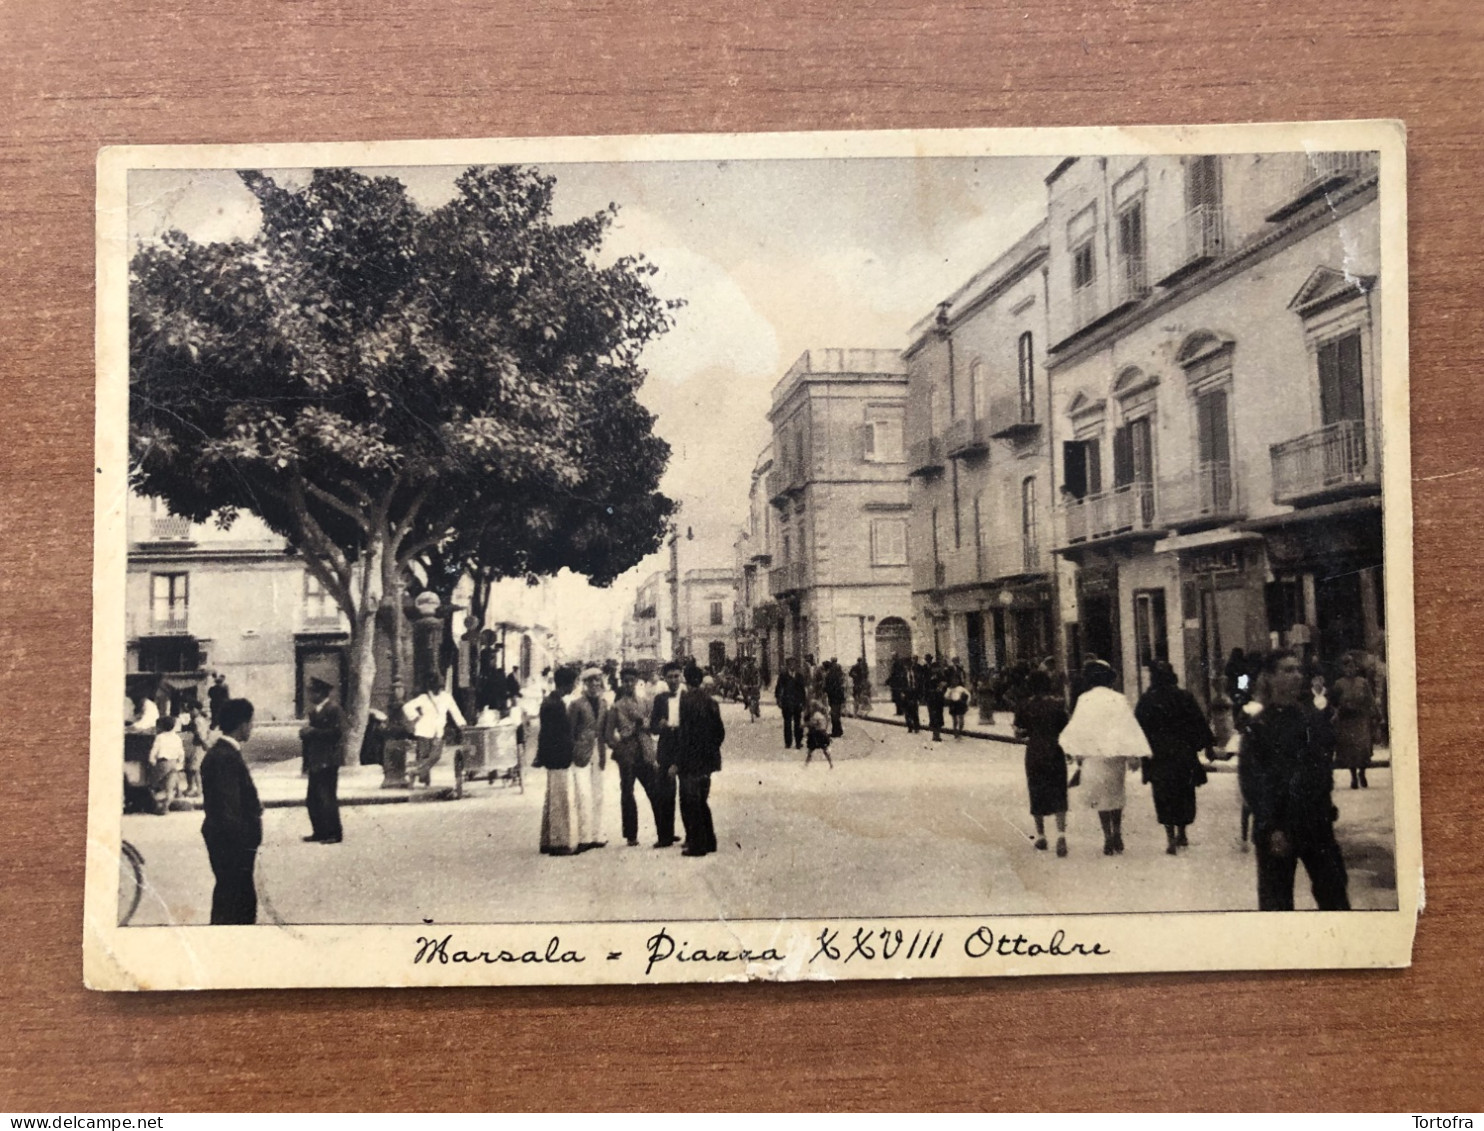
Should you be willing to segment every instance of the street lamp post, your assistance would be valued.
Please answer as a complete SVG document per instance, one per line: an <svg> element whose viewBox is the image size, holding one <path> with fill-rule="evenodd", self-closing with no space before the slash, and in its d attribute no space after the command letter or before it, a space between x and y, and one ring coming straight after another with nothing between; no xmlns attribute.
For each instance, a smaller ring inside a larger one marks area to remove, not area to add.
<svg viewBox="0 0 1484 1131"><path fill-rule="evenodd" d="M672 638L671 645L672 660L682 660L681 651L682 638L680 634L679 617L680 606L679 587L679 563L678 544L680 537L678 524L672 520L668 525L668 536L670 552L670 567L668 580L670 589L672 618L670 629ZM693 529L687 526L685 534L686 541L693 540Z"/></svg>

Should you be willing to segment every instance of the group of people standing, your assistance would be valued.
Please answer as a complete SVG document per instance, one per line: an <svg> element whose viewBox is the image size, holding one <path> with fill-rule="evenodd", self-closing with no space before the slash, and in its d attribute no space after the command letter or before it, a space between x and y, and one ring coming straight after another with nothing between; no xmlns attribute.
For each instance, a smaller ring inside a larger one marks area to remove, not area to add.
<svg viewBox="0 0 1484 1131"><path fill-rule="evenodd" d="M638 695L638 672L627 667L620 672L618 692L609 704L602 669L560 669L555 673L553 690L541 704L535 766L547 771L539 850L545 855L568 856L605 847L603 808L605 774L610 754L619 771L621 831L627 846L639 845L636 784L645 792L653 818L657 850L674 846L677 798L684 834L682 856L705 856L718 850L709 800L711 775L720 771L725 730L718 706L699 667L671 662L661 669L665 688L654 695L646 710ZM580 679L582 691L572 695Z"/></svg>
<svg viewBox="0 0 1484 1131"><path fill-rule="evenodd" d="M1188 845L1187 829L1196 819L1196 790L1208 780L1201 754L1215 761L1238 753L1240 787L1245 808L1251 812L1260 910L1291 910L1297 863L1304 863L1320 910L1348 910L1347 876L1333 827L1338 815L1331 801L1337 747L1337 721L1345 717L1320 694L1305 694L1304 665L1291 651L1276 651L1264 658L1252 687L1251 703L1240 715L1243 731L1229 743L1220 742L1194 696L1180 687L1173 668L1163 660L1151 664L1149 686L1133 707L1116 688L1117 675L1108 663L1093 659L1082 668L1082 689L1070 711L1048 672L1032 671L1014 724L1026 739L1025 770L1038 850L1047 850L1046 818L1056 821L1056 855L1067 856L1066 825L1069 789L1079 788L1083 805L1098 812L1105 856L1122 854L1126 774L1139 770L1152 791L1155 814L1166 835L1166 853L1176 855Z"/></svg>
<svg viewBox="0 0 1484 1131"><path fill-rule="evenodd" d="M910 656L896 658L887 681L896 714L903 717L909 733L920 733L922 729L921 710L926 707L932 741L941 743L945 722L950 723L956 740L963 737L970 700L965 669L959 657L946 662L941 658L926 653L920 660Z"/></svg>

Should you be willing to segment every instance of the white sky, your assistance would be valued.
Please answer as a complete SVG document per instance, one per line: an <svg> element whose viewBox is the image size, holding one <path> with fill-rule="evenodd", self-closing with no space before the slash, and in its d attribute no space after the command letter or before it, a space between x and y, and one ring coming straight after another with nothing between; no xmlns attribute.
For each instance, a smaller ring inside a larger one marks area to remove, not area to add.
<svg viewBox="0 0 1484 1131"><path fill-rule="evenodd" d="M1045 178L1055 158L854 159L556 164L542 167L556 176L555 217L564 221L616 202L620 210L604 254L643 254L660 269L651 283L662 297L686 299L672 332L645 350L650 377L640 395L674 452L661 488L682 503L681 526L694 528L695 540L681 543L681 569L731 565L736 530L746 519L749 472L770 435L765 417L774 383L807 348L905 348L909 327L1032 227L1045 210ZM202 241L251 236L260 222L256 202L233 171L134 171L130 177L130 233L136 243L175 227ZM553 583L564 646L574 648L591 629L617 625L640 580L668 563L662 550L603 591L565 573ZM419 203L431 207L448 200L463 165L364 170L399 177ZM281 184L303 181L303 171L274 171Z"/></svg>

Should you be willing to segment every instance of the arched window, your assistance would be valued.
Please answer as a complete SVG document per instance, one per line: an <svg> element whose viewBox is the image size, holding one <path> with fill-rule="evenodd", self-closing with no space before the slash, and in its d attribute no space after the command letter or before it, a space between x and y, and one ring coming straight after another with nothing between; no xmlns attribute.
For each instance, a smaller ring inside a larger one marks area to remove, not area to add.
<svg viewBox="0 0 1484 1131"><path fill-rule="evenodd" d="M1029 330L1019 336L1017 350L1020 422L1031 423L1035 421L1035 388L1033 336Z"/></svg>

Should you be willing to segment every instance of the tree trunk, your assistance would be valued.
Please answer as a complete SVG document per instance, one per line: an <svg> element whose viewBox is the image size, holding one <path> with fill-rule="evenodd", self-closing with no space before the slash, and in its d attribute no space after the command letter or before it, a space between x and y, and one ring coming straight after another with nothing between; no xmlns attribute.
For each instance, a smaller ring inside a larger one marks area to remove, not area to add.
<svg viewBox="0 0 1484 1131"><path fill-rule="evenodd" d="M352 623L350 644L349 684L344 704L347 724L342 755L342 765L354 767L359 765L360 752L368 725L372 689L375 675L375 609L362 609Z"/></svg>
<svg viewBox="0 0 1484 1131"><path fill-rule="evenodd" d="M393 554L387 553L383 561L382 604L389 609L387 623L389 639L389 685L394 696L400 692L404 698L410 698L412 689L406 687L404 644L406 637L406 618L403 599L405 586L401 571L396 562Z"/></svg>

